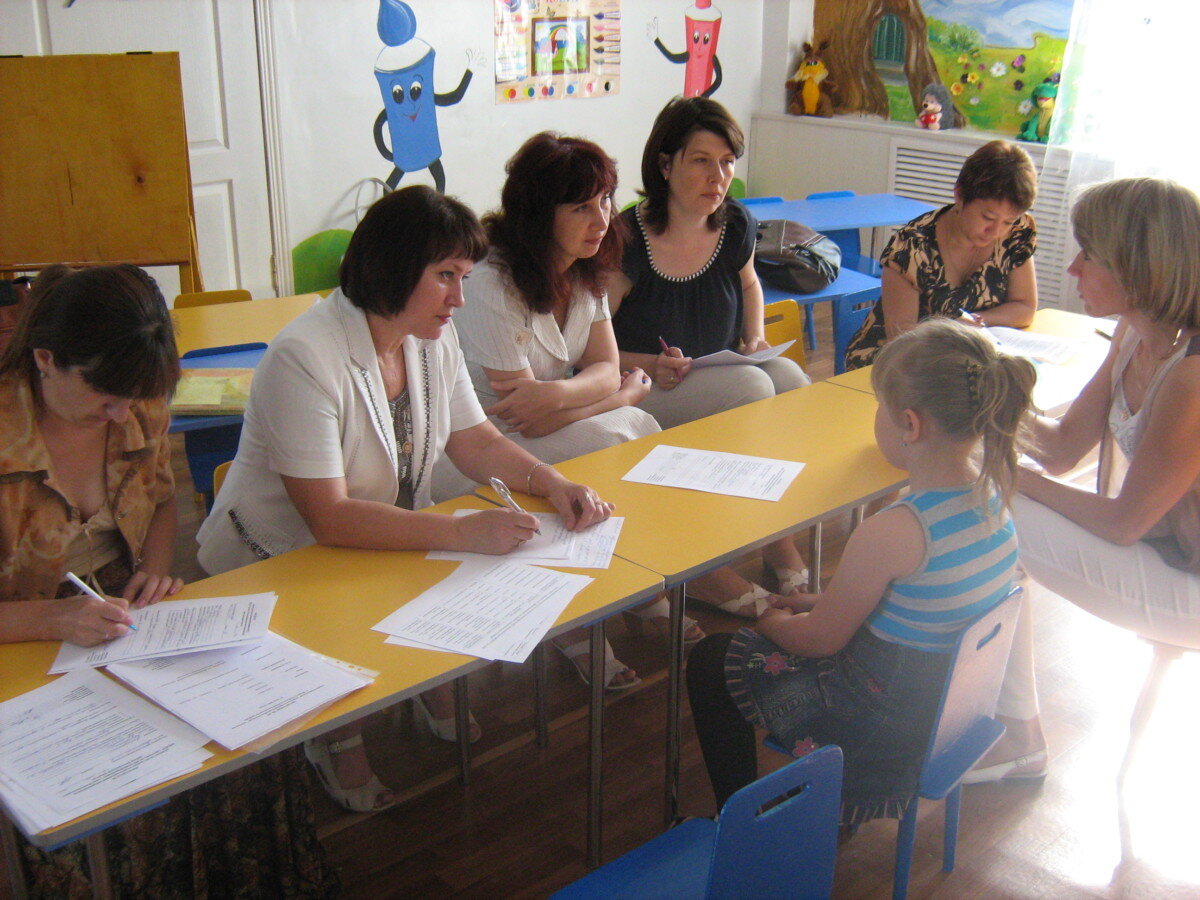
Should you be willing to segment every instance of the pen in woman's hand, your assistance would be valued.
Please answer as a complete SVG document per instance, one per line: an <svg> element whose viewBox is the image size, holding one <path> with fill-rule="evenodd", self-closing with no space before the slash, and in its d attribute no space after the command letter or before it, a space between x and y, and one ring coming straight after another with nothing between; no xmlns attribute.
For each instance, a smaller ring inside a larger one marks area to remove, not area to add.
<svg viewBox="0 0 1200 900"><path fill-rule="evenodd" d="M93 589L81 579L71 572L67 572L64 577L85 594L104 603L110 603L107 599ZM137 627L131 623L126 626L132 631L137 631Z"/></svg>
<svg viewBox="0 0 1200 900"><path fill-rule="evenodd" d="M515 500L512 496L506 484L499 478L494 476L489 478L489 482L505 504L511 509L516 512L523 513L527 513ZM534 528L534 534L540 534L540 528Z"/></svg>

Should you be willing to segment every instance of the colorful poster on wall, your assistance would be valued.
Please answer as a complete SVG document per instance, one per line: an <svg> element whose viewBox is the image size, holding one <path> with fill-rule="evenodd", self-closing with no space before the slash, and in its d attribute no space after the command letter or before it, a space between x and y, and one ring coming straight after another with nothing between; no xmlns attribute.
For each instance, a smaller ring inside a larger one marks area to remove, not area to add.
<svg viewBox="0 0 1200 900"><path fill-rule="evenodd" d="M620 0L494 0L496 101L502 103L527 101L601 97L618 93L620 81L621 31Z"/></svg>

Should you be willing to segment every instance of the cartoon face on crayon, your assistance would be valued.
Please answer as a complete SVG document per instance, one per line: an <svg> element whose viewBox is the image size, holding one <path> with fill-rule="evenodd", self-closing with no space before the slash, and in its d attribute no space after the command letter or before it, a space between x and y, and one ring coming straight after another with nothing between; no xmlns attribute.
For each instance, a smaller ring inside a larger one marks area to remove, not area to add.
<svg viewBox="0 0 1200 900"><path fill-rule="evenodd" d="M435 52L427 43L414 36L398 45L385 47L377 59L375 73L383 99L395 165L404 171L416 171L427 167L442 154L436 125L435 100L432 88Z"/></svg>
<svg viewBox="0 0 1200 900"><path fill-rule="evenodd" d="M687 10L685 17L687 44L687 55L683 96L688 97L704 95L714 79L714 60L716 55L722 16L719 10L711 6L711 0L696 0L695 5Z"/></svg>

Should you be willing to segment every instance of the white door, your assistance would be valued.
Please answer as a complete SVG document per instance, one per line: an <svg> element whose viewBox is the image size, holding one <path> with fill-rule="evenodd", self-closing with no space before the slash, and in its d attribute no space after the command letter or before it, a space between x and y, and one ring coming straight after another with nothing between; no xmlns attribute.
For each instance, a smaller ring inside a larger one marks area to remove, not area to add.
<svg viewBox="0 0 1200 900"><path fill-rule="evenodd" d="M0 53L44 54L107 53L134 51L179 51L194 194L201 272L206 289L246 288L256 297L274 295L271 267L271 248L253 5L243 0L79 0L68 5L61 0L0 0ZM173 268L154 271L169 301L178 293L178 274Z"/></svg>

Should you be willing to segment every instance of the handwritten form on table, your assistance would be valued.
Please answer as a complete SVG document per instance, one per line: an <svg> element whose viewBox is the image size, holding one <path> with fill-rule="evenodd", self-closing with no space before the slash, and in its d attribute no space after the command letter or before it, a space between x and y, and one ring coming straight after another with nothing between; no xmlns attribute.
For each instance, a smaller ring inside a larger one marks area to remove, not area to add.
<svg viewBox="0 0 1200 900"><path fill-rule="evenodd" d="M138 631L89 649L64 642L50 670L54 674L89 667L103 666L113 662L166 656L202 649L211 649L259 642L265 636L277 598L275 593L164 602L130 612Z"/></svg>
<svg viewBox="0 0 1200 900"><path fill-rule="evenodd" d="M371 683L372 679L335 665L307 649L274 633L268 633L261 643L109 665L109 671L146 696L230 750L237 749L311 715L349 693Z"/></svg>
<svg viewBox="0 0 1200 900"><path fill-rule="evenodd" d="M527 658L575 595L594 579L584 575L567 573L494 558L485 563L463 562L451 575L408 602L372 628L389 635L387 643L461 653L485 659L521 662Z"/></svg>
<svg viewBox="0 0 1200 900"><path fill-rule="evenodd" d="M705 451L658 444L622 478L626 481L697 490L710 493L778 501L804 466L804 463L713 451Z"/></svg>
<svg viewBox="0 0 1200 900"><path fill-rule="evenodd" d="M202 748L208 739L195 729L91 669L83 669L0 704L0 797L15 821L29 834L48 829L142 790L197 769L211 754Z"/></svg>
<svg viewBox="0 0 1200 900"><path fill-rule="evenodd" d="M550 513L535 513L541 524L541 533L519 548L503 556L505 561L517 561L532 565L560 566L571 568L609 568L624 521L621 517L610 518L576 533L566 531L561 515ZM440 560L484 562L497 560L495 556L468 552L467 551L429 551L426 558ZM455 516L472 514L475 510L457 510Z"/></svg>

